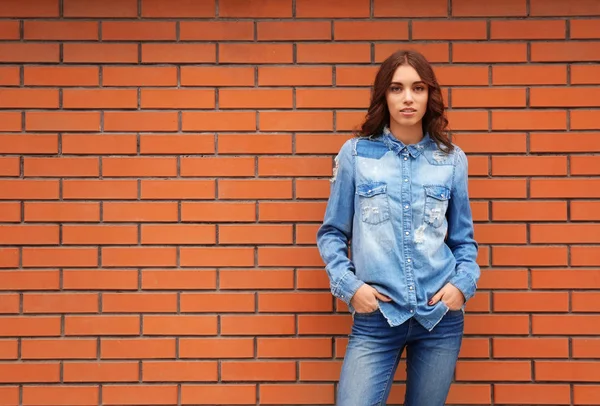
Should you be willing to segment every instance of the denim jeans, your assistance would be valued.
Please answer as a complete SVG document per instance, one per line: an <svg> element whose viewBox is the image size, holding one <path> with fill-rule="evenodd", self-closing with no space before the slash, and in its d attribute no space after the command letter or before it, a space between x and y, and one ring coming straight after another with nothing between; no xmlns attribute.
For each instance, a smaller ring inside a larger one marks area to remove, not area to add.
<svg viewBox="0 0 600 406"><path fill-rule="evenodd" d="M368 314L354 313L354 320L339 381L336 406L385 406L402 352L406 346L406 366L407 370L405 406L444 406L453 377L456 363L462 342L464 327L464 315L462 310L448 312L431 332L426 329L413 318L398 326L390 327L382 313L378 310Z"/></svg>

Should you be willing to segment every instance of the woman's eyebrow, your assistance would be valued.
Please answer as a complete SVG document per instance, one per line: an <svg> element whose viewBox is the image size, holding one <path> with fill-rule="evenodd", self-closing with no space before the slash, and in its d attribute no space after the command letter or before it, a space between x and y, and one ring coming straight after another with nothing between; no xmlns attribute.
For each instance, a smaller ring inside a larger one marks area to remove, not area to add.
<svg viewBox="0 0 600 406"><path fill-rule="evenodd" d="M391 85L405 85L401 82L397 82L393 81L392 80ZM412 85L419 84L426 84L422 81L416 81L412 83Z"/></svg>

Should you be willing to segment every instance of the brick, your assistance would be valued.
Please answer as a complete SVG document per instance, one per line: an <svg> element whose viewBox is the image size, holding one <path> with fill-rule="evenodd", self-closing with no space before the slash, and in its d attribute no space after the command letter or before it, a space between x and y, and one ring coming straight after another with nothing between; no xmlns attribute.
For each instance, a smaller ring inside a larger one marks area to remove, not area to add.
<svg viewBox="0 0 600 406"><path fill-rule="evenodd" d="M89 21L24 21L24 40L89 40L96 41L99 39L98 32L98 23Z"/></svg>
<svg viewBox="0 0 600 406"><path fill-rule="evenodd" d="M514 111L492 111L492 128L495 130L513 130L565 130L567 120L565 111L556 110L530 111L523 110L521 111L516 110Z"/></svg>
<svg viewBox="0 0 600 406"><path fill-rule="evenodd" d="M254 354L254 342L253 338L181 338L179 341L179 348L180 358L207 358L211 359L232 358L253 358Z"/></svg>
<svg viewBox="0 0 600 406"><path fill-rule="evenodd" d="M493 357L496 358L569 358L569 342L567 338L546 338L542 337L526 338L510 338L496 337L492 339Z"/></svg>
<svg viewBox="0 0 600 406"><path fill-rule="evenodd" d="M320 157L307 157L295 158L289 157L285 158L273 157L260 157L258 160L258 176L292 176L296 177L307 176L332 176L332 164L330 158Z"/></svg>
<svg viewBox="0 0 600 406"><path fill-rule="evenodd" d="M184 247L180 249L180 261L181 265L187 267L191 266L214 267L246 267L254 265L254 250L250 248L209 247L203 248L190 248Z"/></svg>
<svg viewBox="0 0 600 406"><path fill-rule="evenodd" d="M598 342L597 338L572 338L572 344L573 358L599 358L599 349Z"/></svg>
<svg viewBox="0 0 600 406"><path fill-rule="evenodd" d="M260 41L289 41L312 40L331 40L331 23L325 21L321 22L303 21L288 21L284 22L274 21L257 22L257 39Z"/></svg>
<svg viewBox="0 0 600 406"><path fill-rule="evenodd" d="M489 113L486 111L460 110L449 110L447 113L447 117L449 121L449 128L455 131L480 131L484 130L487 131L489 126Z"/></svg>
<svg viewBox="0 0 600 406"><path fill-rule="evenodd" d="M571 67L570 76L572 84L600 84L600 79L598 75L600 71L600 66L596 65L577 65L573 64Z"/></svg>
<svg viewBox="0 0 600 406"><path fill-rule="evenodd" d="M0 17L5 18L17 18L40 17L59 17L59 0L4 0L2 10L0 10Z"/></svg>
<svg viewBox="0 0 600 406"><path fill-rule="evenodd" d="M527 241L527 230L524 224L475 224L475 237L477 241L483 244L499 244L504 243L525 244Z"/></svg>
<svg viewBox="0 0 600 406"><path fill-rule="evenodd" d="M535 368L535 375L537 380L552 381L562 381L569 380L587 382L597 382L600 378L597 368L595 368L595 363L587 361L538 361L540 360L534 362Z"/></svg>
<svg viewBox="0 0 600 406"><path fill-rule="evenodd" d="M255 312L255 296L251 293L182 293L180 299L180 312L193 312L228 313L233 312L240 313Z"/></svg>
<svg viewBox="0 0 600 406"><path fill-rule="evenodd" d="M263 362L259 361L247 362L241 362L225 361L221 363L221 373L223 381L291 381L296 379L296 370L295 363L290 361L275 361Z"/></svg>
<svg viewBox="0 0 600 406"><path fill-rule="evenodd" d="M237 384L225 384L221 383L213 385L187 385L184 383L181 390L181 401L183 405L193 405L230 404L252 404L257 397L257 388L255 384L251 385Z"/></svg>
<svg viewBox="0 0 600 406"><path fill-rule="evenodd" d="M533 20L529 19L521 21L492 21L491 26L491 32L490 36L492 40L496 40L543 39L565 39L566 35L566 22L563 20Z"/></svg>
<svg viewBox="0 0 600 406"><path fill-rule="evenodd" d="M434 71L439 83L443 86L454 86L487 85L489 81L489 68L481 66L449 66L435 66Z"/></svg>
<svg viewBox="0 0 600 406"><path fill-rule="evenodd" d="M235 40L254 40L254 23L249 21L180 21L180 40L185 41L189 40L220 41L224 40L228 41Z"/></svg>
<svg viewBox="0 0 600 406"><path fill-rule="evenodd" d="M219 227L219 244L292 244L293 240L293 230L291 225L223 225Z"/></svg>
<svg viewBox="0 0 600 406"><path fill-rule="evenodd" d="M21 83L20 76L20 67L16 66L0 66L0 85L5 86L17 86Z"/></svg>
<svg viewBox="0 0 600 406"><path fill-rule="evenodd" d="M254 222L256 219L256 207L255 203L237 202L182 202L181 215L182 221L200 221L223 222Z"/></svg>
<svg viewBox="0 0 600 406"><path fill-rule="evenodd" d="M330 358L332 355L331 340L327 338L259 338L257 342L257 354L258 358Z"/></svg>
<svg viewBox="0 0 600 406"><path fill-rule="evenodd" d="M133 270L113 269L115 270L81 270L76 269L72 270L67 270L63 271L63 289L76 290L136 290L138 287L138 272Z"/></svg>
<svg viewBox="0 0 600 406"><path fill-rule="evenodd" d="M489 4L484 4L475 0L453 0L452 7L452 16L459 17L488 16L499 16L503 17L526 16L527 14L526 0L505 0L501 3Z"/></svg>
<svg viewBox="0 0 600 406"><path fill-rule="evenodd" d="M523 43L458 43L453 45L453 62L463 62L482 63L527 62L527 45Z"/></svg>
<svg viewBox="0 0 600 406"><path fill-rule="evenodd" d="M525 198L527 193L526 187L526 183L524 179L469 179L469 193L471 198Z"/></svg>
<svg viewBox="0 0 600 406"><path fill-rule="evenodd" d="M256 113L247 111L239 112L215 111L205 112L189 111L191 112L184 111L182 114L182 131L200 131L204 132L211 131L256 131L257 122L256 121Z"/></svg>
<svg viewBox="0 0 600 406"><path fill-rule="evenodd" d="M61 325L60 316L1 316L0 320L3 326L0 336L4 337L17 336L44 337L42 336L60 336Z"/></svg>
<svg viewBox="0 0 600 406"><path fill-rule="evenodd" d="M122 89L99 89L95 90L87 89L63 89L63 107L71 109L101 109L105 108L112 109L116 108L125 109L136 109L138 106L138 95L136 90Z"/></svg>
<svg viewBox="0 0 600 406"><path fill-rule="evenodd" d="M133 199L137 198L137 181L133 180L65 180L63 183L63 198L70 199Z"/></svg>
<svg viewBox="0 0 600 406"><path fill-rule="evenodd" d="M599 330L597 323L599 319L597 315L580 315L571 314L567 315L532 315L532 331L534 335L542 336L543 335L597 335Z"/></svg>
<svg viewBox="0 0 600 406"><path fill-rule="evenodd" d="M141 41L176 40L176 22L133 21L104 21L102 24L102 41Z"/></svg>
<svg viewBox="0 0 600 406"><path fill-rule="evenodd" d="M456 88L452 90L452 108L485 108L508 107L526 107L526 89L504 89L500 88L492 89L475 88L471 89L467 88Z"/></svg>
<svg viewBox="0 0 600 406"><path fill-rule="evenodd" d="M331 185L328 179L324 180L300 179L296 179L296 197L302 199L322 198L326 198L329 196L330 190Z"/></svg>
<svg viewBox="0 0 600 406"><path fill-rule="evenodd" d="M16 314L20 313L20 298L18 294L9 293L5 294L0 294L0 313L5 314Z"/></svg>
<svg viewBox="0 0 600 406"><path fill-rule="evenodd" d="M29 177L84 177L99 176L99 162L97 158L34 158L24 157L24 176Z"/></svg>
<svg viewBox="0 0 600 406"><path fill-rule="evenodd" d="M62 385L58 386L28 386L23 388L23 405L53 406L75 404L86 406L92 406L98 404L99 394L99 387L90 385Z"/></svg>
<svg viewBox="0 0 600 406"><path fill-rule="evenodd" d="M324 111L296 111L292 112L284 111L266 111L259 114L260 131L324 131L333 129L333 116L332 112Z"/></svg>
<svg viewBox="0 0 600 406"><path fill-rule="evenodd" d="M341 65L336 67L336 86L371 86L374 82L377 71L377 67L371 66L345 66Z"/></svg>
<svg viewBox="0 0 600 406"><path fill-rule="evenodd" d="M140 135L140 153L156 155L165 154L169 155L180 154L211 154L215 152L215 139L214 135L196 134L184 134L177 133L173 134L144 134Z"/></svg>
<svg viewBox="0 0 600 406"><path fill-rule="evenodd" d="M600 385L591 385L587 384L585 385L573 385L573 397L575 405L593 405L597 400L600 395Z"/></svg>
<svg viewBox="0 0 600 406"><path fill-rule="evenodd" d="M555 0L531 0L530 13L533 16L561 16L559 17L567 16L590 15L600 15L600 6L594 0L575 0L567 4L561 1Z"/></svg>
<svg viewBox="0 0 600 406"><path fill-rule="evenodd" d="M58 153L58 138L56 134L0 134L0 152L4 154L26 154L30 155L39 154L54 154Z"/></svg>
<svg viewBox="0 0 600 406"><path fill-rule="evenodd" d="M491 315L467 315L465 322L465 335L525 335L529 334L529 315L511 315L493 314Z"/></svg>
<svg viewBox="0 0 600 406"><path fill-rule="evenodd" d="M411 18L416 17L448 17L448 5L446 0L427 0L405 4L399 3L393 0L375 0L374 5L374 16L387 18L396 17L407 17Z"/></svg>
<svg viewBox="0 0 600 406"><path fill-rule="evenodd" d="M295 321L294 316L290 315L223 315L221 318L221 335L291 335L295 333Z"/></svg>
<svg viewBox="0 0 600 406"><path fill-rule="evenodd" d="M164 0L142 0L141 11L141 16L147 18L210 18L215 17L215 4L211 2L199 2L191 0L176 0L165 3Z"/></svg>
<svg viewBox="0 0 600 406"><path fill-rule="evenodd" d="M597 193L595 188L597 183L595 179L572 179L532 179L530 186L530 195L534 198L552 198L556 197L561 198L591 198L600 197L600 193Z"/></svg>
<svg viewBox="0 0 600 406"><path fill-rule="evenodd" d="M369 44L297 44L297 63L357 63L370 62L371 60Z"/></svg>
<svg viewBox="0 0 600 406"><path fill-rule="evenodd" d="M516 201L512 202L508 201L494 201L492 204L492 217L494 221L565 221L567 218L567 206L566 202L550 201Z"/></svg>
<svg viewBox="0 0 600 406"><path fill-rule="evenodd" d="M542 384L536 383L534 384L499 384L495 385L495 391L494 398L496 402L503 404L569 404L571 397L571 390L569 385L562 385Z"/></svg>
<svg viewBox="0 0 600 406"><path fill-rule="evenodd" d="M572 156L570 163L570 173L573 175L594 175L599 174L599 167L600 161L598 156Z"/></svg>
<svg viewBox="0 0 600 406"><path fill-rule="evenodd" d="M571 298L572 296L572 310L575 312L596 312L600 307L600 295L596 292L573 292Z"/></svg>
<svg viewBox="0 0 600 406"><path fill-rule="evenodd" d="M46 363L33 363L15 364L5 364L0 372L0 383L55 383L59 382L60 366L58 362Z"/></svg>
<svg viewBox="0 0 600 406"><path fill-rule="evenodd" d="M137 362L81 362L75 363L65 362L63 368L63 378L65 382L136 382L139 378L139 367Z"/></svg>
<svg viewBox="0 0 600 406"><path fill-rule="evenodd" d="M292 186L291 181L287 180L255 179L250 180L219 180L219 199L289 199L292 195Z"/></svg>
<svg viewBox="0 0 600 406"><path fill-rule="evenodd" d="M572 247L571 252L571 266L596 266L600 265L600 252L597 246L590 247L588 246L580 246L576 247Z"/></svg>
<svg viewBox="0 0 600 406"><path fill-rule="evenodd" d="M104 114L104 131L129 131L133 132L144 131L155 131L172 132L178 130L178 114L176 111L160 112L134 111L136 112L118 111L106 111Z"/></svg>
<svg viewBox="0 0 600 406"><path fill-rule="evenodd" d="M153 266L175 266L177 261L177 253L175 247L102 247L102 265L106 267L130 267Z"/></svg>
<svg viewBox="0 0 600 406"><path fill-rule="evenodd" d="M177 290L198 289L215 289L217 285L216 280L216 271L212 270L185 270L151 269L142 271L141 287L145 290L164 290L173 289Z"/></svg>
<svg viewBox="0 0 600 406"><path fill-rule="evenodd" d="M219 8L219 17L255 18L273 18L292 17L292 0L248 0L221 0Z"/></svg>
<svg viewBox="0 0 600 406"><path fill-rule="evenodd" d="M569 309L569 296L567 292L530 292L526 293L514 292L495 292L493 298L493 306L494 312L567 312Z"/></svg>
<svg viewBox="0 0 600 406"><path fill-rule="evenodd" d="M99 310L99 298L97 294L74 294L66 293L62 294L36 293L28 293L23 295L23 313L97 313Z"/></svg>
<svg viewBox="0 0 600 406"><path fill-rule="evenodd" d="M565 65L533 65L529 66L509 65L499 65L497 66L492 66L492 84L497 85L563 85L567 83L567 70Z"/></svg>
<svg viewBox="0 0 600 406"><path fill-rule="evenodd" d="M259 247L258 252L258 262L259 266L290 266L294 267L299 266L321 266L323 262L318 252L314 247Z"/></svg>
<svg viewBox="0 0 600 406"><path fill-rule="evenodd" d="M290 154L292 151L292 136L287 134L275 134L271 135L255 134L218 134L218 146L220 155L225 154Z"/></svg>
<svg viewBox="0 0 600 406"><path fill-rule="evenodd" d="M600 202L596 201L572 201L571 203L570 220L600 220Z"/></svg>
<svg viewBox="0 0 600 406"><path fill-rule="evenodd" d="M102 175L105 177L155 177L162 176L164 177L177 175L177 159L169 157L162 158L146 157L102 157Z"/></svg>
<svg viewBox="0 0 600 406"><path fill-rule="evenodd" d="M570 126L572 130L599 130L600 126L597 121L596 118L598 110L574 110L570 112L571 124Z"/></svg>
<svg viewBox="0 0 600 406"><path fill-rule="evenodd" d="M540 42L531 44L531 62L546 62L595 61L600 61L599 51L600 49L600 42L574 41L569 41L569 43L563 42Z"/></svg>
<svg viewBox="0 0 600 406"><path fill-rule="evenodd" d="M321 225L303 224L296 224L296 244L304 244L311 245L316 244L316 236L318 229Z"/></svg>
<svg viewBox="0 0 600 406"><path fill-rule="evenodd" d="M76 43L65 43L63 46L63 61L67 63L138 63L138 44L133 44L89 43L84 44Z"/></svg>
<svg viewBox="0 0 600 406"><path fill-rule="evenodd" d="M161 67L155 66L133 67L103 66L103 86L177 86L177 71L175 67Z"/></svg>
<svg viewBox="0 0 600 406"><path fill-rule="evenodd" d="M6 223L13 222L21 222L22 215L21 204L18 202L0 202L0 222Z"/></svg>
<svg viewBox="0 0 600 406"><path fill-rule="evenodd" d="M270 63L277 64L293 62L293 49L291 44L251 44L221 43L219 49L219 63L241 63L245 64L252 63Z"/></svg>
<svg viewBox="0 0 600 406"><path fill-rule="evenodd" d="M564 139L566 133L537 133L531 134L530 143L531 152L588 152L600 147L600 133L585 133L569 132L569 142L565 144Z"/></svg>
<svg viewBox="0 0 600 406"><path fill-rule="evenodd" d="M296 108L368 108L370 99L370 93L368 89L296 89Z"/></svg>
<svg viewBox="0 0 600 406"><path fill-rule="evenodd" d="M219 92L219 108L224 109L234 108L247 109L274 108L292 108L293 104L293 91L290 89L257 89L255 88L251 90L241 89L221 89Z"/></svg>
<svg viewBox="0 0 600 406"><path fill-rule="evenodd" d="M537 289L592 289L600 287L600 274L594 270L574 270L558 269L554 270L534 269L532 272L532 288Z"/></svg>
<svg viewBox="0 0 600 406"><path fill-rule="evenodd" d="M521 176L525 175L532 176L558 176L567 174L567 160L565 156L523 156L519 157L495 156L492 159L492 175L505 176Z"/></svg>
<svg viewBox="0 0 600 406"><path fill-rule="evenodd" d="M65 319L65 335L70 336L81 336L124 335L139 335L140 329L140 320L139 316L109 316L105 315L99 316L83 316L67 315Z"/></svg>
<svg viewBox="0 0 600 406"><path fill-rule="evenodd" d="M597 225L593 224L532 224L530 230L532 243L543 243L547 244L554 243L599 243L600 239L598 236L599 229Z"/></svg>
<svg viewBox="0 0 600 406"><path fill-rule="evenodd" d="M59 63L59 49L58 44L49 42L47 43L12 43L9 42L0 44L0 62L19 63L35 63L50 62Z"/></svg>
<svg viewBox="0 0 600 406"><path fill-rule="evenodd" d="M144 43L141 47L141 63L212 63L216 62L216 49L215 44L195 44L179 43L175 44L171 43L160 44Z"/></svg>
<svg viewBox="0 0 600 406"><path fill-rule="evenodd" d="M100 358L105 359L139 359L150 358L154 359L167 358L175 358L176 354L176 340L173 338L127 338L129 339L102 338L100 346Z"/></svg>
<svg viewBox="0 0 600 406"><path fill-rule="evenodd" d="M47 291L59 289L59 275L58 270L47 270L36 271L20 270L1 270L0 275L3 279L3 284L0 290L43 290Z"/></svg>
<svg viewBox="0 0 600 406"><path fill-rule="evenodd" d="M91 131L96 132L100 130L100 112L94 112L46 111L27 111L25 121L25 129L28 131L55 131L68 132Z"/></svg>
<svg viewBox="0 0 600 406"><path fill-rule="evenodd" d="M290 221L295 222L318 221L322 221L325 212L326 204L322 202L259 202L259 222L283 222Z"/></svg>
<svg viewBox="0 0 600 406"><path fill-rule="evenodd" d="M335 40L348 40L352 41L361 40L408 40L408 23L403 21L354 21L334 21L334 36ZM414 28L413 24L413 39L415 39ZM329 40L331 38L325 38Z"/></svg>
<svg viewBox="0 0 600 406"><path fill-rule="evenodd" d="M220 270L219 277L219 288L224 289L246 290L249 289L291 289L294 285L294 275L292 270L260 270L256 269L248 270L246 269L242 270L231 269L227 270Z"/></svg>
<svg viewBox="0 0 600 406"><path fill-rule="evenodd" d="M21 165L19 157L2 157L0 160L0 176L20 176L21 170Z"/></svg>
<svg viewBox="0 0 600 406"><path fill-rule="evenodd" d="M197 336L210 335L217 335L217 316L178 315L174 316L154 315L145 315L143 318L143 334L152 336L157 335Z"/></svg>
<svg viewBox="0 0 600 406"><path fill-rule="evenodd" d="M425 42L427 43L414 43L401 48L397 44L389 43L383 43L375 44L375 62L382 62L399 49L412 49L423 54L430 63L445 63L450 62L449 47L447 43Z"/></svg>
<svg viewBox="0 0 600 406"><path fill-rule="evenodd" d="M258 68L258 86L327 86L332 84L332 68L320 66L314 67L295 66L283 67L276 67L262 66Z"/></svg>
<svg viewBox="0 0 600 406"><path fill-rule="evenodd" d="M93 267L98 266L98 250L94 248L46 247L27 248L22 249L23 263L23 267L77 267Z"/></svg>
<svg viewBox="0 0 600 406"><path fill-rule="evenodd" d="M190 244L214 244L216 241L215 225L205 225L195 224L193 225L183 224L157 225L151 224L141 226L141 243L151 245L175 244L179 245Z"/></svg>
<svg viewBox="0 0 600 406"><path fill-rule="evenodd" d="M92 338L88 339L69 339L61 338L59 339L50 338L46 339L23 339L21 343L21 358L27 360L52 359L95 359L97 355L97 340ZM48 295L45 293L40 296Z"/></svg>
<svg viewBox="0 0 600 406"><path fill-rule="evenodd" d="M173 293L121 293L103 293L102 312L105 313L172 313L176 312L178 307L177 300L177 294Z"/></svg>
<svg viewBox="0 0 600 406"><path fill-rule="evenodd" d="M579 88L534 88L530 90L530 105L533 107L594 107L598 105L597 100L600 95L599 89L588 87L590 88Z"/></svg>
<svg viewBox="0 0 600 406"><path fill-rule="evenodd" d="M351 329L352 319L344 315L298 315L298 333L301 335L348 335Z"/></svg>
<svg viewBox="0 0 600 406"><path fill-rule="evenodd" d="M487 29L485 21L420 21L418 20L413 22L412 31L412 40L485 40L487 37Z"/></svg>
<svg viewBox="0 0 600 406"><path fill-rule="evenodd" d="M370 13L370 4L368 0L361 0L355 1L350 4L341 0L335 0L324 3L316 4L310 0L296 0L296 17L301 18L346 18L369 17Z"/></svg>
<svg viewBox="0 0 600 406"><path fill-rule="evenodd" d="M175 385L162 385L158 386L148 385L141 385L103 385L102 392L102 402L107 405L140 404L152 405L176 403L178 398L178 387Z"/></svg>
<svg viewBox="0 0 600 406"><path fill-rule="evenodd" d="M496 246L492 248L494 257L493 264L497 266L522 266L526 265L533 266L556 266L567 265L567 250L565 246Z"/></svg>
<svg viewBox="0 0 600 406"><path fill-rule="evenodd" d="M525 133L504 133L500 134L488 133L459 133L453 135L452 142L456 144L467 153L525 153L527 150L527 138Z"/></svg>
<svg viewBox="0 0 600 406"><path fill-rule="evenodd" d="M258 298L258 312L282 312L286 313L293 312L333 312L333 302L330 293L259 293Z"/></svg>
<svg viewBox="0 0 600 406"><path fill-rule="evenodd" d="M22 114L19 112L0 112L0 131L11 131L13 132L22 130Z"/></svg>
<svg viewBox="0 0 600 406"><path fill-rule="evenodd" d="M189 66L181 66L181 86L217 86L221 87L230 86L254 86L254 68L248 67L233 67Z"/></svg>
<svg viewBox="0 0 600 406"><path fill-rule="evenodd" d="M19 257L20 253L18 248L7 248L0 251L0 268L15 268L19 267Z"/></svg>
<svg viewBox="0 0 600 406"><path fill-rule="evenodd" d="M78 0L64 0L63 7L63 17L105 17L126 18L137 17L138 11L137 0L126 0L122 1L118 0L109 0L105 1L95 0L86 0L82 1Z"/></svg>
<svg viewBox="0 0 600 406"><path fill-rule="evenodd" d="M20 30L19 21L0 21L0 39L7 40L19 40L21 35Z"/></svg>
<svg viewBox="0 0 600 406"><path fill-rule="evenodd" d="M457 381L494 381L498 380L505 381L530 381L532 378L531 365L530 361L461 361L459 360L456 367L456 377Z"/></svg>
<svg viewBox="0 0 600 406"><path fill-rule="evenodd" d="M337 379L341 373L342 362L340 361L333 362L329 361L300 361L299 378L302 381L311 381L315 382L322 381L329 381Z"/></svg>

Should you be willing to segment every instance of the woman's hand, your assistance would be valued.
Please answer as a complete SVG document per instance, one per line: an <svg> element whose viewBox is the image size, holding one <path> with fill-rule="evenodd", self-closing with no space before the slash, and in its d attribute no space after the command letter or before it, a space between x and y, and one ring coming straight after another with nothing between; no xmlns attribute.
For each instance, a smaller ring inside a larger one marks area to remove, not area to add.
<svg viewBox="0 0 600 406"><path fill-rule="evenodd" d="M444 287L437 292L430 301L428 305L434 305L440 300L445 303L450 310L460 310L465 302L465 298L461 291L453 285L451 283L447 283Z"/></svg>
<svg viewBox="0 0 600 406"><path fill-rule="evenodd" d="M390 298L380 293L374 288L367 284L363 284L356 292L352 298L350 303L358 313L368 313L373 312L379 308L378 304L377 299L387 302L391 301Z"/></svg>

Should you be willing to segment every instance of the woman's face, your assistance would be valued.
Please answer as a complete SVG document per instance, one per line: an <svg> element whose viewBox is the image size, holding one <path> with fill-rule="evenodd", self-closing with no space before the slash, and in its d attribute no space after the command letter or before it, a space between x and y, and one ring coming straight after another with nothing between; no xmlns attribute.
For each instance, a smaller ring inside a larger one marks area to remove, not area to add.
<svg viewBox="0 0 600 406"><path fill-rule="evenodd" d="M420 125L427 108L428 98L428 86L423 82L415 69L409 65L400 65L396 70L394 74L390 85L386 93L386 99L391 121L395 122L399 126L410 126Z"/></svg>

